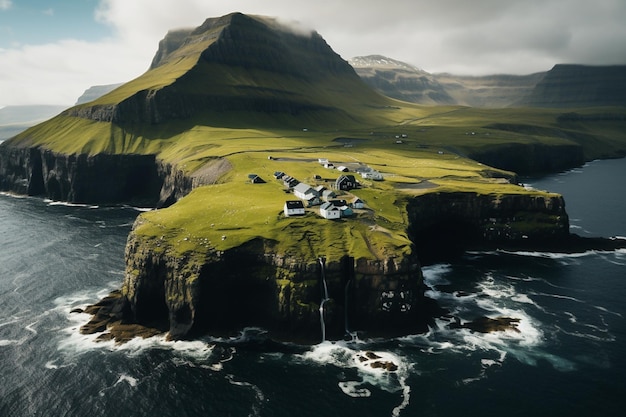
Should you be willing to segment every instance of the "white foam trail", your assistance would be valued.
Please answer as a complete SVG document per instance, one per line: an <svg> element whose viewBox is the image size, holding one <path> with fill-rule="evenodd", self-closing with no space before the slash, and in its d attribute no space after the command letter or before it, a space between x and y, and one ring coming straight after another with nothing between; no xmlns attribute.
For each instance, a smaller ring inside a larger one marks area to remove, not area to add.
<svg viewBox="0 0 626 417"><path fill-rule="evenodd" d="M409 404L411 388L406 382L411 368L407 361L395 354L387 351L371 350L361 350L359 344L336 342L323 342L298 357L307 362L313 362L323 365L332 365L340 368L357 369L359 380L341 381L337 384L345 394L354 398L365 398L371 396L371 391L365 386L370 385L391 393L401 392L402 402L392 410L392 416L398 416L405 407ZM382 364L394 365L387 368Z"/></svg>
<svg viewBox="0 0 626 417"><path fill-rule="evenodd" d="M125 374L121 374L117 381L115 382L114 386L115 386L121 383L126 383L133 388L137 386L138 382L136 378L130 376Z"/></svg>
<svg viewBox="0 0 626 417"><path fill-rule="evenodd" d="M60 201L56 201L48 199L43 199L44 203L46 203L50 206L60 206L73 207L82 208L97 209L101 207L94 205L87 204L73 203Z"/></svg>

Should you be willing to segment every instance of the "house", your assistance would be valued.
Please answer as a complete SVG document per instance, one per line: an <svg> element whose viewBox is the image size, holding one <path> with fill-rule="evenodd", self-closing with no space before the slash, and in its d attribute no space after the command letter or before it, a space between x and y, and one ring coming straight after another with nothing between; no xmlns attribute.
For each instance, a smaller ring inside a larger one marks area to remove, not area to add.
<svg viewBox="0 0 626 417"><path fill-rule="evenodd" d="M254 177L250 179L253 184L259 184L267 182L260 177L261 176L256 175Z"/></svg>
<svg viewBox="0 0 626 417"><path fill-rule="evenodd" d="M367 179L371 179L376 181L380 181L383 180L383 176L380 172L375 170L370 170L372 171L367 171L361 172L361 174L362 178Z"/></svg>
<svg viewBox="0 0 626 417"><path fill-rule="evenodd" d="M326 202L320 206L320 215L325 218L328 219L339 219L341 216L341 210L330 202Z"/></svg>
<svg viewBox="0 0 626 417"><path fill-rule="evenodd" d="M283 181L285 187L292 188L299 184L299 181L291 176L286 175L281 178Z"/></svg>
<svg viewBox="0 0 626 417"><path fill-rule="evenodd" d="M326 187L322 185L317 185L319 186L314 187L314 189L318 194L318 196L321 196L324 190L326 190Z"/></svg>
<svg viewBox="0 0 626 417"><path fill-rule="evenodd" d="M327 189L322 192L322 199L325 201L329 201L329 200L334 198L337 196L335 192Z"/></svg>
<svg viewBox="0 0 626 417"><path fill-rule="evenodd" d="M335 168L334 164L329 162L330 163L326 163L325 162L324 167L328 169L333 169Z"/></svg>
<svg viewBox="0 0 626 417"><path fill-rule="evenodd" d="M352 209L349 206L345 205L344 206L338 207L340 211L341 215L341 217L349 217L353 215L354 213Z"/></svg>
<svg viewBox="0 0 626 417"><path fill-rule="evenodd" d="M275 178L275 179L279 180L283 178L285 175L285 173L281 171L277 171L273 174Z"/></svg>
<svg viewBox="0 0 626 417"><path fill-rule="evenodd" d="M365 205L364 201L357 197L355 197L350 203L353 209L363 209Z"/></svg>
<svg viewBox="0 0 626 417"><path fill-rule="evenodd" d="M305 208L303 202L300 200L289 200L285 201L284 208L284 213L286 217L301 215L305 215Z"/></svg>
<svg viewBox="0 0 626 417"><path fill-rule="evenodd" d="M293 189L294 195L299 198L303 200L309 200L314 197L319 197L319 193L313 188L309 185L304 183L298 183Z"/></svg>
<svg viewBox="0 0 626 417"><path fill-rule="evenodd" d="M318 158L318 161L321 165L325 165L329 163L329 160L326 158Z"/></svg>
<svg viewBox="0 0 626 417"><path fill-rule="evenodd" d="M357 188L357 182L354 176L352 175L342 175L337 178L337 179L335 183L335 188L339 190L350 190L354 188Z"/></svg>
<svg viewBox="0 0 626 417"><path fill-rule="evenodd" d="M345 166L341 165L336 168L338 171L345 172L349 172L349 168L348 168Z"/></svg>

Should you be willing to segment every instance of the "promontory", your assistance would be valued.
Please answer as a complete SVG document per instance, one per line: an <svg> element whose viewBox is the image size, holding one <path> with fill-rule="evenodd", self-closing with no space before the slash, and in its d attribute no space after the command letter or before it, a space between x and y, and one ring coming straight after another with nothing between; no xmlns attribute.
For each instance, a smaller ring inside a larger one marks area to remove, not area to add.
<svg viewBox="0 0 626 417"><path fill-rule="evenodd" d="M132 204L156 209L139 215L127 240L125 273L120 291L89 311L100 314L85 330L105 332L134 323L161 328L175 339L206 333L226 334L248 326L262 327L280 339L335 339L357 330L371 335L408 334L424 330L426 309L420 264L472 247L573 246L564 199L559 195L522 186L517 173L541 173L571 168L594 158L623 156L626 149L624 107L477 109L459 106L422 106L387 98L366 85L347 62L334 52L318 33L287 26L272 18L235 13L207 20L196 29L174 30L164 36L148 72L93 101L80 104L0 144L0 190L80 203Z"/></svg>

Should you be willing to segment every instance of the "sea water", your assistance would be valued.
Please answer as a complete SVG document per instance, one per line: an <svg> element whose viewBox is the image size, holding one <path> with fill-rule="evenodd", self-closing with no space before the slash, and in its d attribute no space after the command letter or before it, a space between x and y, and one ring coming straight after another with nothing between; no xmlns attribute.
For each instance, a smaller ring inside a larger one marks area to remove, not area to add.
<svg viewBox="0 0 626 417"><path fill-rule="evenodd" d="M535 252L472 252L455 261L424 267L425 280L431 289L426 293L462 323L484 316L518 318L517 329L486 334L451 328L452 318L436 318L428 333L387 340L324 341L314 346L259 344L262 329L244 329L238 338L171 342L162 337L134 340L121 346L78 333L88 316L70 311L91 304L122 284L124 244L138 210L130 207L71 206L34 198L20 198L4 194L0 196L0 416L448 416L469 415L492 416L621 416L626 405L626 302L626 251L592 252L570 255ZM581 168L542 178L525 180L534 187L564 194L573 232L586 236L626 236L626 190L621 179L626 177L626 159L593 162ZM375 363L394 363L392 371L375 367Z"/></svg>

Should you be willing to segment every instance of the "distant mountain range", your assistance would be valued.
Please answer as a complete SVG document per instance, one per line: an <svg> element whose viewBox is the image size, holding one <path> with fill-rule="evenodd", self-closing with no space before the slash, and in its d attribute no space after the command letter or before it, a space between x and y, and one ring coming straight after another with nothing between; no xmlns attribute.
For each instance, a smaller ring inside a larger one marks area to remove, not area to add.
<svg viewBox="0 0 626 417"><path fill-rule="evenodd" d="M501 74L482 76L462 76L444 73L440 74L432 74L406 63L379 55L353 57L349 62L365 82L383 94L396 99L427 105L463 105L473 107L487 107L498 108L518 106L543 107L579 107L613 105L626 105L626 66L611 66L557 65L547 72L541 72L528 75L511 75Z"/></svg>

